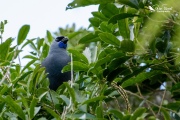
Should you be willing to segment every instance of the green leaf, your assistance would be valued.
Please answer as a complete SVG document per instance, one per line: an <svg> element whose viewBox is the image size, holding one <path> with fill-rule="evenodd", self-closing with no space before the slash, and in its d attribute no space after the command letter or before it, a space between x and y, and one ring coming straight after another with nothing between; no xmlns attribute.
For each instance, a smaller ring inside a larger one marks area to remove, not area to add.
<svg viewBox="0 0 180 120"><path fill-rule="evenodd" d="M103 109L101 104L96 108L96 112L95 110L96 114L96 116L98 119L102 119L103 117Z"/></svg>
<svg viewBox="0 0 180 120"><path fill-rule="evenodd" d="M132 118L131 116L130 120L137 120L137 118L142 116L146 111L146 109L144 108L137 108L134 112Z"/></svg>
<svg viewBox="0 0 180 120"><path fill-rule="evenodd" d="M83 54L76 50L70 49L67 50L71 53L72 53L73 57L73 61L74 59L74 58L87 64L88 64L88 60Z"/></svg>
<svg viewBox="0 0 180 120"><path fill-rule="evenodd" d="M39 100L39 101L48 93L48 89L46 88L39 88L37 91L37 96Z"/></svg>
<svg viewBox="0 0 180 120"><path fill-rule="evenodd" d="M87 64L77 61L73 61L73 71L88 71L89 68ZM62 70L62 72L66 72L71 70L71 65L66 65Z"/></svg>
<svg viewBox="0 0 180 120"><path fill-rule="evenodd" d="M176 83L176 84L172 86L171 91L171 92L175 92L180 90L180 82Z"/></svg>
<svg viewBox="0 0 180 120"><path fill-rule="evenodd" d="M2 95L9 90L8 86L6 84L4 85L3 85L2 89L1 87L0 95Z"/></svg>
<svg viewBox="0 0 180 120"><path fill-rule="evenodd" d="M101 101L107 97L104 96L100 96L93 98L89 99L82 103L83 104L88 104L94 102Z"/></svg>
<svg viewBox="0 0 180 120"><path fill-rule="evenodd" d="M67 106L70 104L70 101L68 97L64 95L60 95L60 98L65 102Z"/></svg>
<svg viewBox="0 0 180 120"><path fill-rule="evenodd" d="M32 42L36 39L32 39L30 40L26 40L26 42L22 45L21 49L22 49L28 45L28 44L35 44ZM30 45L32 47L33 49L32 45Z"/></svg>
<svg viewBox="0 0 180 120"><path fill-rule="evenodd" d="M145 80L154 76L158 74L162 74L162 72L157 70L153 70L155 71L147 72L143 72L139 74L135 77L133 77L123 82L122 85L123 88L133 85L137 83L143 82Z"/></svg>
<svg viewBox="0 0 180 120"><path fill-rule="evenodd" d="M83 43L83 44L87 43L100 41L98 34L101 32L99 31L94 32L96 33L90 33L85 36L79 40L79 43Z"/></svg>
<svg viewBox="0 0 180 120"><path fill-rule="evenodd" d="M110 33L114 32L113 28L113 24L108 24L107 22L102 22L100 25L100 29L104 32L106 32Z"/></svg>
<svg viewBox="0 0 180 120"><path fill-rule="evenodd" d="M41 38L37 38L37 50L41 50L39 49L43 46L44 38L39 39Z"/></svg>
<svg viewBox="0 0 180 120"><path fill-rule="evenodd" d="M18 33L17 42L18 46L19 45L26 39L27 35L28 34L30 29L30 25L23 25L20 29Z"/></svg>
<svg viewBox="0 0 180 120"><path fill-rule="evenodd" d="M42 56L43 58L47 57L49 50L50 46L49 48L48 44L44 44L43 47L42 52L43 50Z"/></svg>
<svg viewBox="0 0 180 120"><path fill-rule="evenodd" d="M108 18L104 16L101 12L99 12L95 11L97 12L92 12L92 15L97 18L101 20L102 21L108 21Z"/></svg>
<svg viewBox="0 0 180 120"><path fill-rule="evenodd" d="M113 0L73 0L73 2L69 3L67 7L66 6L66 10L69 9L73 9L74 8L86 6L93 5L101 4L105 4L110 3L115 1Z"/></svg>
<svg viewBox="0 0 180 120"><path fill-rule="evenodd" d="M37 113L35 113L36 106L38 102L38 99L37 98L33 98L32 102L31 100L30 109L30 117L32 120Z"/></svg>
<svg viewBox="0 0 180 120"><path fill-rule="evenodd" d="M10 47L10 46L12 42L12 38L8 38L6 41L0 44L0 53L1 51L0 56L0 60L6 60L7 58Z"/></svg>
<svg viewBox="0 0 180 120"><path fill-rule="evenodd" d="M3 112L4 107L5 109L5 102L1 102L0 105L0 109L1 115ZM0 120L4 120L2 119L0 119Z"/></svg>
<svg viewBox="0 0 180 120"><path fill-rule="evenodd" d="M116 24L118 20L122 20L123 19L132 17L137 16L138 16L138 15L127 13L122 13L118 14L115 14L117 15L112 16L108 22L109 23L111 23Z"/></svg>
<svg viewBox="0 0 180 120"><path fill-rule="evenodd" d="M131 78L133 78L133 76L136 76L141 73L151 65L147 65L139 68L137 68L133 69L133 73L131 75L131 73L124 77L121 82L123 82ZM119 84L119 83L118 82L118 84Z"/></svg>
<svg viewBox="0 0 180 120"><path fill-rule="evenodd" d="M53 38L50 32L48 30L46 31L48 42L51 43L52 43L53 39Z"/></svg>
<svg viewBox="0 0 180 120"><path fill-rule="evenodd" d="M118 118L121 119L123 118L123 114L119 111L115 109L111 109L107 111L112 114Z"/></svg>
<svg viewBox="0 0 180 120"><path fill-rule="evenodd" d="M133 8L138 9L139 8L139 4L137 0L119 0L118 2L122 3L123 4L127 5Z"/></svg>
<svg viewBox="0 0 180 120"><path fill-rule="evenodd" d="M26 64L22 70L23 73L26 69L27 69L35 62L37 61L33 59L34 60L32 60Z"/></svg>
<svg viewBox="0 0 180 120"><path fill-rule="evenodd" d="M162 108L161 109L162 114L163 112L164 120L172 120L170 116L170 115L169 111L166 110Z"/></svg>
<svg viewBox="0 0 180 120"><path fill-rule="evenodd" d="M123 57L119 56L121 57L115 58L109 63L108 68L108 69L113 70L115 69L124 63L130 58L132 57L128 56L121 56Z"/></svg>
<svg viewBox="0 0 180 120"><path fill-rule="evenodd" d="M27 55L22 58L25 58L35 60L40 60L36 57L31 55Z"/></svg>
<svg viewBox="0 0 180 120"><path fill-rule="evenodd" d="M76 113L74 114L66 114L66 117L70 119L77 119L88 120L92 120L97 118L93 115L88 113Z"/></svg>
<svg viewBox="0 0 180 120"><path fill-rule="evenodd" d="M34 71L29 71L27 72L26 72L22 74L21 75L20 77L12 81L12 82L14 85L15 86L17 85L15 84L19 81L23 80L24 79Z"/></svg>
<svg viewBox="0 0 180 120"><path fill-rule="evenodd" d="M130 40L124 40L122 41L121 42L121 49L125 52L134 52L135 48L135 46L134 41Z"/></svg>
<svg viewBox="0 0 180 120"><path fill-rule="evenodd" d="M175 111L178 110L179 110L180 106L180 101L176 101L172 103L170 103L167 105L165 107Z"/></svg>
<svg viewBox="0 0 180 120"><path fill-rule="evenodd" d="M112 57L109 55L107 55L107 56L103 58L98 60L95 65L94 67L96 68L110 61Z"/></svg>
<svg viewBox="0 0 180 120"><path fill-rule="evenodd" d="M108 18L110 18L115 15L119 13L119 9L117 8L115 4L101 4L99 8L99 11L102 11L103 15L107 17Z"/></svg>
<svg viewBox="0 0 180 120"><path fill-rule="evenodd" d="M95 17L91 17L93 18L89 18L89 22L90 22L92 26L96 27L100 27L98 26L100 25L102 21L99 19Z"/></svg>
<svg viewBox="0 0 180 120"><path fill-rule="evenodd" d="M26 118L24 113L21 107L8 95L4 98L4 101L12 108L14 112L18 114L18 115L21 119L25 120L25 118Z"/></svg>
<svg viewBox="0 0 180 120"><path fill-rule="evenodd" d="M74 89L70 87L70 85L66 82L62 83L65 85L68 90L69 93L72 99L73 104L77 103L76 102L75 94Z"/></svg>
<svg viewBox="0 0 180 120"><path fill-rule="evenodd" d="M119 34L124 38L122 39L127 40L128 39L129 41L130 37L130 33L129 26L128 19L122 19L124 20L119 20L118 22Z"/></svg>
<svg viewBox="0 0 180 120"><path fill-rule="evenodd" d="M132 72L128 69L130 68L124 67L118 67L118 68L113 70L113 71L108 70L110 69L105 69L103 72L103 76L106 77L107 75L107 80L108 82L112 82L113 80L117 82L119 82L117 81L121 82L121 78L117 77L119 75L125 75L130 72Z"/></svg>
<svg viewBox="0 0 180 120"><path fill-rule="evenodd" d="M47 107L44 107L45 110L49 113L55 118L58 120L61 120L60 115L57 114L54 110Z"/></svg>
<svg viewBox="0 0 180 120"><path fill-rule="evenodd" d="M114 35L110 33L104 32L105 33L100 33L99 36L101 40L108 44L111 44L117 47L120 47L120 40L117 39Z"/></svg>
<svg viewBox="0 0 180 120"><path fill-rule="evenodd" d="M78 32L69 33L67 37L70 39L72 39L79 35L83 33L83 31L76 31Z"/></svg>

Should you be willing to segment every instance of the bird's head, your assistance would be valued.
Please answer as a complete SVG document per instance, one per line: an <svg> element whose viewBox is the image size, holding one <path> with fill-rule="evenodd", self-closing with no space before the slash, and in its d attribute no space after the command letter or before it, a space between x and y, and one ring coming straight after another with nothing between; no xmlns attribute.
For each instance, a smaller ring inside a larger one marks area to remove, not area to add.
<svg viewBox="0 0 180 120"><path fill-rule="evenodd" d="M59 48L63 48L66 49L67 47L68 38L67 38L63 36L59 36L61 37L57 37L55 40L57 43L58 41L58 44Z"/></svg>
<svg viewBox="0 0 180 120"><path fill-rule="evenodd" d="M54 38L56 39L52 42L49 53L53 53L51 54L58 53L64 51L66 51L67 46L68 38L64 37L65 36L61 36L56 38Z"/></svg>

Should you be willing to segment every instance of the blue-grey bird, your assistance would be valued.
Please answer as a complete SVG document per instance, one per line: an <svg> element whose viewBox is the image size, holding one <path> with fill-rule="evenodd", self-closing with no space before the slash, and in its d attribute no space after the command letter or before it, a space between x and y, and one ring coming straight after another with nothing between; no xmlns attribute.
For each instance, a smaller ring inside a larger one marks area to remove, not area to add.
<svg viewBox="0 0 180 120"><path fill-rule="evenodd" d="M47 76L50 82L50 84L49 88L53 90L57 90L57 89L62 83L71 79L71 72L67 72L63 73L61 71L64 66L68 64L71 60L71 59L66 50L67 46L68 39L66 37L62 36L58 37L53 41L53 42L50 48L48 55L42 63L42 67L43 66L46 68Z"/></svg>

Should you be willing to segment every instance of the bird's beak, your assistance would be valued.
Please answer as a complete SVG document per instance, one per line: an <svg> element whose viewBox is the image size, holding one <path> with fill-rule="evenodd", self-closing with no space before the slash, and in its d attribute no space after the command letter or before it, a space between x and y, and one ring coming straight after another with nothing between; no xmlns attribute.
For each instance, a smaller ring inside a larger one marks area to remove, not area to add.
<svg viewBox="0 0 180 120"><path fill-rule="evenodd" d="M68 38L63 38L61 41L65 44L67 44L68 40Z"/></svg>

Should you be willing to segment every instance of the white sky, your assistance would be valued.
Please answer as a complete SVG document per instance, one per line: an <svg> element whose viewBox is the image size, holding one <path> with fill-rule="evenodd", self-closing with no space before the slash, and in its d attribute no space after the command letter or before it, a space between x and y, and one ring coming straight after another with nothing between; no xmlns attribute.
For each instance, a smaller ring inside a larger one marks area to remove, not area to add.
<svg viewBox="0 0 180 120"><path fill-rule="evenodd" d="M76 24L77 28L82 27L82 26L86 28L88 27L89 23L88 18L92 17L91 12L93 11L97 11L97 6L93 6L83 7L65 11L66 6L73 0L0 0L0 21L7 20L8 20L8 24L5 27L5 32L3 36L4 40L5 39L9 37L16 37L20 27L25 24L29 24L31 26L30 31L28 35L28 38L40 37L44 37L46 34L46 30L48 30L51 32L55 32L60 27L65 27L68 23L70 26L74 23Z"/></svg>
<svg viewBox="0 0 180 120"><path fill-rule="evenodd" d="M73 1L71 0L0 0L0 21L7 20L8 22L5 27L5 31L3 35L3 40L5 40L10 37L14 37L13 38L17 37L18 32L21 26L25 24L29 24L30 26L30 31L27 38L30 39L40 37L44 38L46 34L46 30L49 30L51 33L57 31L59 27L63 27L63 29L66 25L70 25L70 26L74 23L76 24L76 28L78 28L82 27L86 28L90 25L88 19L92 16L91 13L93 11L97 11L98 7L96 6L91 6L78 8L65 11L67 4ZM20 58L29 53L29 49L24 49ZM21 59L21 62L23 66L28 62L27 59Z"/></svg>

